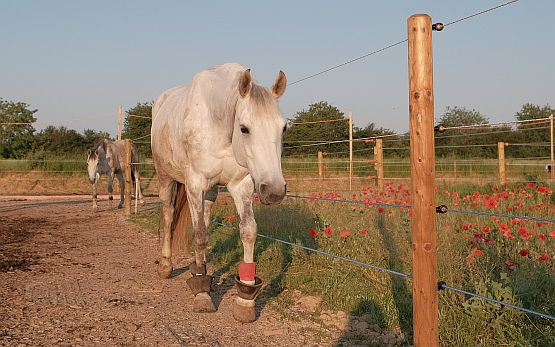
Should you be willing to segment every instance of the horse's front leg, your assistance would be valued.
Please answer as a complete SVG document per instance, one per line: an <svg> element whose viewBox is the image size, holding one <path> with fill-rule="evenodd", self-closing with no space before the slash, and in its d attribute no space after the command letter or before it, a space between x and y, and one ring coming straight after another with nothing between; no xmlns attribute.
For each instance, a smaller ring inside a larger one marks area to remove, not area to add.
<svg viewBox="0 0 555 347"><path fill-rule="evenodd" d="M134 172L136 189L138 192L138 198L137 196L134 198L139 199L139 203L143 206L145 202L143 198L143 195L140 182L140 175L137 164L135 164L134 167Z"/></svg>
<svg viewBox="0 0 555 347"><path fill-rule="evenodd" d="M119 172L117 175L118 183L119 181L120 197L120 201L118 205L118 209L124 208L123 207L124 203L125 187L125 180L122 172Z"/></svg>
<svg viewBox="0 0 555 347"><path fill-rule="evenodd" d="M194 296L193 309L194 312L215 312L216 310L210 295L211 288L212 276L207 274L206 261L206 250L208 243L207 222L206 218L210 216L205 213L205 202L210 209L211 205L211 198L215 199L216 195L213 194L213 188L204 194L201 188L194 187L194 184L189 184L187 195L193 228L194 233L195 263L190 266L192 277L186 280Z"/></svg>
<svg viewBox="0 0 555 347"><path fill-rule="evenodd" d="M98 209L97 198L97 189L98 179L95 178L95 180L92 184L92 193L93 205L93 209L96 210Z"/></svg>
<svg viewBox="0 0 555 347"><path fill-rule="evenodd" d="M159 177L159 198L162 204L162 216L164 220L164 233L162 243L162 257L159 262L158 273L161 278L169 278L173 270L171 259L172 252L171 251L172 227L174 216L174 204L176 183L172 179Z"/></svg>
<svg viewBox="0 0 555 347"><path fill-rule="evenodd" d="M108 178L108 187L109 199L110 201L113 200L113 182L114 176L113 172L109 171L107 174Z"/></svg>
<svg viewBox="0 0 555 347"><path fill-rule="evenodd" d="M254 187L251 177L247 176L240 182L237 185L231 184L227 186L233 198L240 217L240 236L243 246L243 261L239 265L239 274L236 278L235 283L238 295L233 308L233 315L235 319L241 322L252 322L256 319L255 306L255 298L262 285L262 280L255 276L256 270L256 264L254 261L254 248L257 232L257 227L252 207L252 196L254 191Z"/></svg>

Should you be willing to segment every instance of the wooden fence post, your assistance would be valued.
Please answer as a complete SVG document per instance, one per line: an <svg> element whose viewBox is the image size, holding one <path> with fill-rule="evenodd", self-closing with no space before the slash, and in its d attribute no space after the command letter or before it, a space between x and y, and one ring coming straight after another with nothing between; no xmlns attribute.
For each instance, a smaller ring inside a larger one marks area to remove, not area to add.
<svg viewBox="0 0 555 347"><path fill-rule="evenodd" d="M349 112L348 116L349 122L349 190L352 191L353 166L353 129L352 116L352 112Z"/></svg>
<svg viewBox="0 0 555 347"><path fill-rule="evenodd" d="M374 154L374 158L375 162L374 164L376 172L376 176L378 189L379 191L383 191L384 185L384 181L383 158L383 144L382 139L376 139L375 141Z"/></svg>
<svg viewBox="0 0 555 347"><path fill-rule="evenodd" d="M505 147L505 143L503 142L498 142L498 165L499 177L499 181L501 185L505 185L507 183L506 172L505 151L504 152Z"/></svg>
<svg viewBox="0 0 555 347"><path fill-rule="evenodd" d="M435 157L434 134L434 98L432 48L432 27L431 18L424 14L417 14L408 18L408 59L409 83L410 139L412 213L411 221L412 237L412 279L414 346L439 346L438 319L437 244L435 205Z"/></svg>
<svg viewBox="0 0 555 347"><path fill-rule="evenodd" d="M322 151L318 151L318 170L319 180L321 184L323 178L324 172L323 156L323 152Z"/></svg>
<svg viewBox="0 0 555 347"><path fill-rule="evenodd" d="M555 179L555 168L554 147L554 117L552 113L549 118L550 118L550 156L551 172L550 170L551 175L551 179Z"/></svg>
<svg viewBox="0 0 555 347"><path fill-rule="evenodd" d="M122 138L122 121L123 123L122 116L122 108L121 104L118 108L118 131L117 140L121 140Z"/></svg>
<svg viewBox="0 0 555 347"><path fill-rule="evenodd" d="M131 193L132 189L131 168L131 158L132 160L131 151L131 142L129 139L125 139L125 166L124 170L125 190L124 200L125 214L129 216L131 213Z"/></svg>

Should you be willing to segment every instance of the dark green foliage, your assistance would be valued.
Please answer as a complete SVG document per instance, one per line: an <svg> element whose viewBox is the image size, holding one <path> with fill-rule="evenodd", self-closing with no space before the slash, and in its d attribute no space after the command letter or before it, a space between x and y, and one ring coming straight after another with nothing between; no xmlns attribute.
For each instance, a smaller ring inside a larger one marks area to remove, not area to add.
<svg viewBox="0 0 555 347"><path fill-rule="evenodd" d="M134 142L138 149L141 157L151 157L150 140L151 123L152 102L145 102L143 103L137 103L137 105L127 110L127 115L124 121L124 128L122 134L122 139L130 139ZM138 116L140 117L133 117Z"/></svg>
<svg viewBox="0 0 555 347"><path fill-rule="evenodd" d="M32 125L15 124L0 125L0 158L8 158L19 159L23 157L32 149L34 140L33 135L35 131ZM0 123L33 122L37 121L34 115L38 110L30 110L28 104L21 102L13 102L0 99Z"/></svg>

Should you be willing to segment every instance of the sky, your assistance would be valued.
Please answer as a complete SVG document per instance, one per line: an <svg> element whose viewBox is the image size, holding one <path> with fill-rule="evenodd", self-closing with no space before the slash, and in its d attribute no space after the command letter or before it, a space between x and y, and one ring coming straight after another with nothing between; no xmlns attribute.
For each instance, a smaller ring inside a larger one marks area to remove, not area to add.
<svg viewBox="0 0 555 347"><path fill-rule="evenodd" d="M29 103L31 109L37 109L37 130L49 125L64 126L81 132L87 128L106 131L115 136L117 132L117 107L128 109L139 103L152 101L166 89L188 83L194 74L208 67L226 62L238 62L251 69L254 78L263 85L271 86L281 69L292 82L403 40L407 37L407 18L412 14L427 13L434 22L448 23L503 3L508 0L358 1L139 1L20 0L0 2L0 99ZM553 23L555 0L521 0L512 4L449 26L433 34L435 113L438 118L448 105L478 110L492 122L511 121L525 103L555 106L555 27ZM405 43L313 78L289 86L279 103L285 118L293 118L298 111L307 110L310 104L324 100L344 112L352 112L355 126L364 127L370 123L398 132L406 132L409 126L407 48Z"/></svg>

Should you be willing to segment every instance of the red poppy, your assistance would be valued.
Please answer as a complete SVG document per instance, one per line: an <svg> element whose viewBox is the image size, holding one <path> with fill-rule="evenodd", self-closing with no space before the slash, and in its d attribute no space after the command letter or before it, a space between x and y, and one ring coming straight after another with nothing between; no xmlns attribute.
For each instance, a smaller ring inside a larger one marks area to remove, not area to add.
<svg viewBox="0 0 555 347"><path fill-rule="evenodd" d="M547 239L547 237L543 234L539 234L538 233L537 238L543 241L546 241Z"/></svg>
<svg viewBox="0 0 555 347"><path fill-rule="evenodd" d="M235 222L237 218L236 217L235 215L229 215L226 217L226 221L230 223L231 223Z"/></svg>
<svg viewBox="0 0 555 347"><path fill-rule="evenodd" d="M538 186L538 188L537 189L540 194L545 194L550 195L552 192L550 188L542 186Z"/></svg>
<svg viewBox="0 0 555 347"><path fill-rule="evenodd" d="M514 270L516 266L514 262L515 261L513 261L509 259L508 261L507 259L505 263L506 265L509 269Z"/></svg>
<svg viewBox="0 0 555 347"><path fill-rule="evenodd" d="M545 252L537 259L541 262L547 262L549 259L549 254L548 256L547 252Z"/></svg>
<svg viewBox="0 0 555 347"><path fill-rule="evenodd" d="M384 208L380 207L378 207L377 210L377 212L381 214L384 213Z"/></svg>
<svg viewBox="0 0 555 347"><path fill-rule="evenodd" d="M332 229L330 227L326 227L324 230L324 234L327 236L333 235L332 234Z"/></svg>
<svg viewBox="0 0 555 347"><path fill-rule="evenodd" d="M485 199L484 205L489 208L496 208L498 205L498 203L496 199L490 197L486 201Z"/></svg>
<svg viewBox="0 0 555 347"><path fill-rule="evenodd" d="M528 256L529 254L529 250L527 249L521 249L519 252L520 255L523 256Z"/></svg>
<svg viewBox="0 0 555 347"><path fill-rule="evenodd" d="M520 219L518 218L514 218L511 220L511 224L514 225L518 224L520 221Z"/></svg>
<svg viewBox="0 0 555 347"><path fill-rule="evenodd" d="M509 227L504 223L502 223L498 225L498 229L501 231L505 232L510 231Z"/></svg>
<svg viewBox="0 0 555 347"><path fill-rule="evenodd" d="M509 230L507 230L503 232L503 236L509 239L510 239L514 238L514 234Z"/></svg>
<svg viewBox="0 0 555 347"><path fill-rule="evenodd" d="M341 231L340 234L341 237L348 237L350 234L350 232L348 231Z"/></svg>
<svg viewBox="0 0 555 347"><path fill-rule="evenodd" d="M469 230L472 226L472 224L465 224L461 226L461 228L464 232L465 231Z"/></svg>
<svg viewBox="0 0 555 347"><path fill-rule="evenodd" d="M549 232L550 237L555 237L555 230L553 230Z"/></svg>
<svg viewBox="0 0 555 347"><path fill-rule="evenodd" d="M478 256L483 256L483 251L479 249L476 249L474 252L475 255Z"/></svg>
<svg viewBox="0 0 555 347"><path fill-rule="evenodd" d="M481 229L482 232L485 233L489 233L491 231L489 226L482 226Z"/></svg>
<svg viewBox="0 0 555 347"><path fill-rule="evenodd" d="M529 182L528 185L529 188L534 188L535 187L535 183L531 182Z"/></svg>
<svg viewBox="0 0 555 347"><path fill-rule="evenodd" d="M505 191L503 191L502 194L503 198L508 199L509 198L509 194Z"/></svg>
<svg viewBox="0 0 555 347"><path fill-rule="evenodd" d="M522 227L518 229L518 233L520 234L523 239L529 239L530 235L527 230L523 227Z"/></svg>
<svg viewBox="0 0 555 347"><path fill-rule="evenodd" d="M318 235L318 231L314 229L310 229L312 230L309 230L309 234L314 237L316 237Z"/></svg>
<svg viewBox="0 0 555 347"><path fill-rule="evenodd" d="M366 229L362 229L361 231L360 229L360 234L362 235L366 235L367 234L367 230Z"/></svg>

